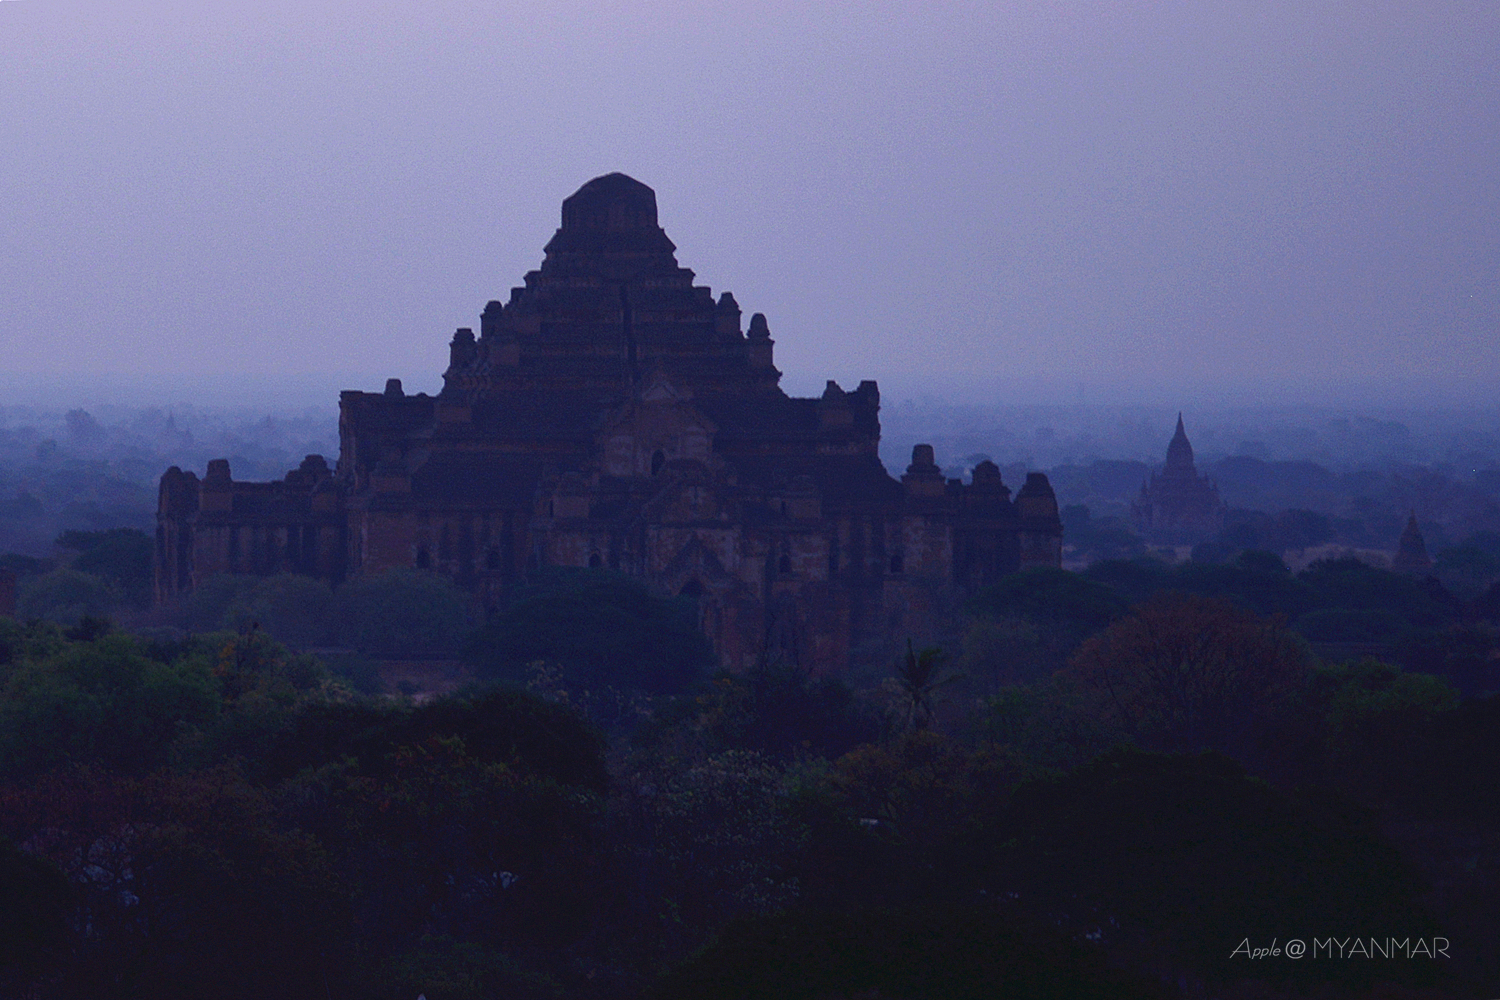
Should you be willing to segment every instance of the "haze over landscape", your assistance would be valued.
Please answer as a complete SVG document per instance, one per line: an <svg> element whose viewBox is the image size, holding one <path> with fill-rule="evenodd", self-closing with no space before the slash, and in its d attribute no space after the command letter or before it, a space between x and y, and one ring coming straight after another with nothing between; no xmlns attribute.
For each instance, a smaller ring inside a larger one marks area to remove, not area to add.
<svg viewBox="0 0 1500 1000"><path fill-rule="evenodd" d="M855 998L1466 1000L1500 995L1500 159L1500 4L1479 2L777 4L292 0L0 0L0 997L33 1000L743 1000Z"/></svg>
<svg viewBox="0 0 1500 1000"><path fill-rule="evenodd" d="M919 9L776 5L243 2L109 4L21 0L0 8L0 373L11 401L62 407L99 402L330 406L336 390L401 376L410 391L437 390L447 336L538 264L561 198L591 176L622 169L657 189L663 224L699 280L768 316L789 392L817 392L825 379L879 378L887 397L993 404L1296 405L1493 409L1500 371L1492 356L1500 314L1498 10L1486 3L1189 5L950 4Z"/></svg>

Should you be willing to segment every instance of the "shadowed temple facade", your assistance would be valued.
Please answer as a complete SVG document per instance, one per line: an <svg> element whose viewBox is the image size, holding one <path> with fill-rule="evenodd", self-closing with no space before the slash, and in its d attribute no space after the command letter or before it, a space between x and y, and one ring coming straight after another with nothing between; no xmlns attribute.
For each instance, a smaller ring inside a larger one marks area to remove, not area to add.
<svg viewBox="0 0 1500 1000"><path fill-rule="evenodd" d="M768 650L815 669L837 671L857 647L920 632L946 601L1024 566L1060 564L1061 529L1056 500L1045 476L1033 472L1013 497L993 462L978 464L969 483L942 476L930 446L919 445L899 480L878 459L880 391L872 380L847 391L830 380L820 398L792 398L780 389L770 329L760 313L746 323L732 295L696 285L658 222L654 191L621 173L592 180L562 204L562 223L522 286L484 308L477 328L456 331L441 393L408 395L393 378L382 392L345 391L340 398L340 455L333 469L318 455L274 483L235 482L227 461L211 461L203 479L173 467L161 479L156 559L157 601L172 601L215 573L304 572L330 581L404 566L444 573L491 608L540 567L610 568L642 578L663 592L697 597L705 631L728 667L741 670Z"/></svg>

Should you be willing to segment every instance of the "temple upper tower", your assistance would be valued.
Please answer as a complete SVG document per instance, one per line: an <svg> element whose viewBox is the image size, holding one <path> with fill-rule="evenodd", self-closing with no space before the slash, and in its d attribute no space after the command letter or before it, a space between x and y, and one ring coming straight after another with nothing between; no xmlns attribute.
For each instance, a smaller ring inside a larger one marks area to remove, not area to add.
<svg viewBox="0 0 1500 1000"><path fill-rule="evenodd" d="M567 282L571 277L591 281L638 283L654 281L691 286L693 272L679 267L675 255L675 246L658 223L655 193L650 187L618 171L591 180L562 203L562 224L544 249L545 258L535 280L545 283Z"/></svg>
<svg viewBox="0 0 1500 1000"><path fill-rule="evenodd" d="M694 271L678 266L674 245L658 223L656 197L652 188L619 172L592 179L563 202L560 226L546 246L541 267L524 275L524 285L512 289L507 302L491 301L481 314L478 338L471 329L460 329L452 342L444 396L473 399L495 390L592 391L614 388L628 397L658 371L678 387L777 391L780 374L775 367L765 318L753 319L747 338L738 302L727 291L715 299L710 287L694 285Z"/></svg>

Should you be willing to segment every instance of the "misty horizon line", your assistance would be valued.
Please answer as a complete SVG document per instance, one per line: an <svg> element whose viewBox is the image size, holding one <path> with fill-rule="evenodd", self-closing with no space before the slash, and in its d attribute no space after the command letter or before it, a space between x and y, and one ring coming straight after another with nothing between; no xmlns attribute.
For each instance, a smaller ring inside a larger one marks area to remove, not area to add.
<svg viewBox="0 0 1500 1000"><path fill-rule="evenodd" d="M1500 394L1478 387L1442 387L1351 382L1339 385L1322 384L1304 389L1258 385L1154 387L1111 385L1081 381L933 375L920 378L858 374L817 378L783 375L781 388L792 397L820 396L828 380L848 390L871 378L880 386L883 407L1017 409L1121 409L1135 411L1196 411L1204 414L1246 411L1288 411L1396 414L1487 414L1500 412ZM21 372L0 370L0 405L52 411L94 406L250 409L336 408L340 391L380 392L390 378L399 378L406 393L435 395L442 390L442 376L363 372L355 370L287 373L229 372L180 374L134 373Z"/></svg>

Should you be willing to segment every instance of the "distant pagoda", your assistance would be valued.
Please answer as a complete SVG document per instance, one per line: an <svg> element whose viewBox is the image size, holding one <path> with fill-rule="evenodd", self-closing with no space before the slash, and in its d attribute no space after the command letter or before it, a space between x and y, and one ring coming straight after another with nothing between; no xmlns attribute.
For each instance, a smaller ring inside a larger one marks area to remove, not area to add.
<svg viewBox="0 0 1500 1000"><path fill-rule="evenodd" d="M1407 525L1400 538L1397 552L1392 561L1391 567L1393 571L1412 574L1425 574L1430 572L1433 564L1425 548L1425 542L1419 528L1414 510L1412 511Z"/></svg>
<svg viewBox="0 0 1500 1000"><path fill-rule="evenodd" d="M1132 508L1132 516L1137 527L1148 540L1165 544L1191 544L1208 539L1222 530L1224 521L1224 506L1216 486L1196 470L1192 447L1186 435L1182 416L1179 412L1175 433L1168 446L1165 467L1149 476Z"/></svg>

